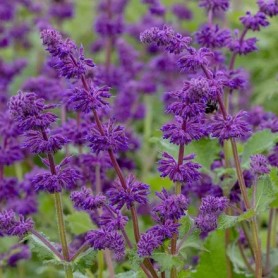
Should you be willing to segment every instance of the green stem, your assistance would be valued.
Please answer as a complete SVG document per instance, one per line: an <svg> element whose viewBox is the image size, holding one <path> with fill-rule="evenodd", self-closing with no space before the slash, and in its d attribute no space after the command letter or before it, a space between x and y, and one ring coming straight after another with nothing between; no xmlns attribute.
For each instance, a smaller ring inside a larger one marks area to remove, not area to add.
<svg viewBox="0 0 278 278"><path fill-rule="evenodd" d="M97 257L98 265L98 276L99 278L103 278L103 274L104 264L103 252L102 251L98 251Z"/></svg>
<svg viewBox="0 0 278 278"><path fill-rule="evenodd" d="M58 229L61 243L62 247L62 251L64 260L68 262L69 260L69 254L66 236L64 219L62 206L61 195L60 193L54 193L54 197L56 212L57 219L58 225ZM65 265L64 267L65 273L67 278L73 278L73 274L72 269L70 265Z"/></svg>
<svg viewBox="0 0 278 278"><path fill-rule="evenodd" d="M266 256L265 271L267 274L271 272L270 265L270 259L271 243L272 231L273 221L275 213L274 214L275 210L274 208L271 208L269 214L268 228L267 235L267 241L266 252Z"/></svg>

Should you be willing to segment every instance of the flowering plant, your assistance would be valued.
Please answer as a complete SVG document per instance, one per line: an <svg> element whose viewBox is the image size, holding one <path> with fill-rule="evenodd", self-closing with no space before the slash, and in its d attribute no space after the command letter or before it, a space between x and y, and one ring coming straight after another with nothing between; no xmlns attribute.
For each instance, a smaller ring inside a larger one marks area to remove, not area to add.
<svg viewBox="0 0 278 278"><path fill-rule="evenodd" d="M259 40L252 32L264 32L278 13L278 2L274 0L258 0L252 11L248 11L237 20L238 29L228 29L229 16L234 0L201 0L188 6L181 3L165 5L158 0L142 0L140 5L146 9L134 23L128 20L128 7L134 5L126 0L103 0L96 4L93 23L94 36L92 45L77 43L66 30L67 22L74 17L75 5L71 0L53 1L46 5L31 1L5 1L0 4L0 13L4 23L0 30L0 47L5 51L18 49L24 53L34 53L39 48L37 62L30 63L33 72L22 78L21 84L12 84L14 78L21 75L28 62L21 58L10 63L0 59L0 113L1 146L0 150L0 240L11 240L0 254L0 271L12 278L17 269L24 269L29 277L45 276L84 277L207 277L277 277L277 256L278 158L278 118L274 112L268 112L261 106L252 106L252 73L239 66L237 60L259 50ZM194 32L185 28L197 14L207 15ZM39 36L41 45L37 46L28 35L32 29ZM16 26L23 10L29 15L22 17L22 26Z"/></svg>

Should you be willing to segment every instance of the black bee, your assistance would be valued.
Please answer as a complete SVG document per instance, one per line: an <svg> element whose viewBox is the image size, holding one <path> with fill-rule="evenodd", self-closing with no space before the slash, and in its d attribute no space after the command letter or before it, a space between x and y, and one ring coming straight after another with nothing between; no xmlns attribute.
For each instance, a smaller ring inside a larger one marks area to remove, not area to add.
<svg viewBox="0 0 278 278"><path fill-rule="evenodd" d="M210 100L209 100L206 105L205 112L207 114L213 113L214 112L218 110L218 107L217 102Z"/></svg>

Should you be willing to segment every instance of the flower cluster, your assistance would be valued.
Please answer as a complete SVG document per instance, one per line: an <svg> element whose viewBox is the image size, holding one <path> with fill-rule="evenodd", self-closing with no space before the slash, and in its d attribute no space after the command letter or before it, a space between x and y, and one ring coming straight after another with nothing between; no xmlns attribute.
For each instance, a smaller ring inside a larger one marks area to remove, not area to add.
<svg viewBox="0 0 278 278"><path fill-rule="evenodd" d="M189 37L184 37L180 34L179 33L175 33L173 29L167 26L164 26L163 29L159 29L158 27L154 27L147 30L140 34L140 40L144 43L151 44L155 44L160 47L162 47L167 51L171 53L178 54L182 52L187 49L190 42L191 42L191 38Z"/></svg>
<svg viewBox="0 0 278 278"><path fill-rule="evenodd" d="M264 155L257 154L250 157L251 161L250 163L251 169L254 174L259 175L268 174L270 171L269 167L269 163L267 159Z"/></svg>
<svg viewBox="0 0 278 278"><path fill-rule="evenodd" d="M182 159L186 162L179 163L170 155L167 153L163 153L162 158L159 162L159 165L158 169L161 173L161 176L164 177L168 176L172 181L177 182L190 182L194 180L197 180L200 176L200 172L199 174L198 170L202 166L198 164L190 161L188 160L192 160L195 156L196 155L190 155Z"/></svg>
<svg viewBox="0 0 278 278"><path fill-rule="evenodd" d="M220 197L208 196L204 198L203 197L199 210L199 215L196 217L195 222L196 225L201 231L204 235L216 229L217 227L217 219L219 215L223 212L228 205L228 199L224 197Z"/></svg>
<svg viewBox="0 0 278 278"><path fill-rule="evenodd" d="M101 195L95 196L93 196L91 190L87 189L86 187L82 187L81 191L75 191L71 193L70 197L73 203L75 208L78 210L91 210L102 207L105 204L106 200L105 196Z"/></svg>
<svg viewBox="0 0 278 278"><path fill-rule="evenodd" d="M156 193L156 194L162 202L153 208L152 213L153 218L158 224L149 229L142 235L138 244L138 252L139 256L144 257L152 256L151 255L155 249L162 245L163 241L167 239L172 238L174 234L178 234L178 229L179 225L176 221L186 214L187 209L189 204L189 200L185 196L181 194L177 195L172 195L163 188L162 192Z"/></svg>
<svg viewBox="0 0 278 278"><path fill-rule="evenodd" d="M140 204L146 204L147 202L147 197L149 193L149 186L140 182L136 180L135 176L131 175L126 179L126 187L125 189L119 180L118 180L114 182L111 188L107 193L111 204L112 205L117 207L117 209L121 209L125 204L128 209L129 209L133 206L135 202L139 203Z"/></svg>
<svg viewBox="0 0 278 278"><path fill-rule="evenodd" d="M46 29L41 32L41 36L42 42L46 49L53 57L58 59L55 62L55 68L59 71L60 75L65 77L69 79L74 78L79 78L86 73L86 67L94 67L95 65L91 59L85 59L83 51L83 47L78 48L73 41L68 39L64 40L63 39L60 33L53 29Z"/></svg>
<svg viewBox="0 0 278 278"><path fill-rule="evenodd" d="M0 213L0 236L6 236L4 235L11 236L17 236L21 237L28 233L33 227L33 222L31 218L29 218L25 219L23 215L19 215L18 219L13 211L11 210L7 210Z"/></svg>
<svg viewBox="0 0 278 278"><path fill-rule="evenodd" d="M114 125L113 121L109 122L103 126L103 130L101 130L96 126L91 129L87 138L90 147L93 152L98 153L101 151L105 151L112 150L115 152L122 151L124 151L128 149L128 144L127 139L124 128L123 126L114 126Z"/></svg>

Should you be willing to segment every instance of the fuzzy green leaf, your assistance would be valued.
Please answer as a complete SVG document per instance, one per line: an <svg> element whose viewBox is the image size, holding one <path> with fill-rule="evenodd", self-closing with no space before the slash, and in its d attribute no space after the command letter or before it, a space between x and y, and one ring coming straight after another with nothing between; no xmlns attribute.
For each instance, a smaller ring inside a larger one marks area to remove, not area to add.
<svg viewBox="0 0 278 278"><path fill-rule="evenodd" d="M79 270L82 272L84 272L85 269L91 267L92 265L92 263L95 258L97 254L97 251L91 248L86 251L78 256L74 261L74 268Z"/></svg>
<svg viewBox="0 0 278 278"><path fill-rule="evenodd" d="M182 268L184 265L184 261L181 257L177 256L169 255L171 254L163 253L158 251L153 253L152 258L156 261L157 261L161 268L161 271L171 270L174 267L178 268Z"/></svg>
<svg viewBox="0 0 278 278"><path fill-rule="evenodd" d="M277 133L273 133L269 130L267 129L254 133L251 138L245 143L243 152L242 157L242 162L243 164L247 164L249 160L250 156L255 154L260 153L273 147L278 140L278 135Z"/></svg>
<svg viewBox="0 0 278 278"><path fill-rule="evenodd" d="M186 216L185 216L180 220L179 237L182 238L189 232L194 222L193 221L187 214Z"/></svg>
<svg viewBox="0 0 278 278"><path fill-rule="evenodd" d="M132 271L129 271L117 274L115 277L118 278L139 278L141 277L140 272L136 272L131 270Z"/></svg>
<svg viewBox="0 0 278 278"><path fill-rule="evenodd" d="M128 263L129 261L130 267L134 270L139 270L140 268L140 264L142 263L143 259L142 257L141 259L137 253L137 250L136 249L132 249L127 251Z"/></svg>
<svg viewBox="0 0 278 278"><path fill-rule="evenodd" d="M66 217L66 221L72 233L76 235L84 233L95 228L88 214L84 212L74 212L74 213L69 215Z"/></svg>
<svg viewBox="0 0 278 278"><path fill-rule="evenodd" d="M217 158L220 151L220 147L217 140L213 139L205 138L202 139L198 141L195 141L189 144L186 148L186 152L187 154L194 153L196 154L194 161L201 164L203 170L208 171L210 170L210 166L215 159Z"/></svg>
<svg viewBox="0 0 278 278"><path fill-rule="evenodd" d="M269 176L263 176L258 180L257 184L256 197L256 204L255 209L256 213L260 213L265 211L269 209L269 206L275 198L275 193L272 186L271 180Z"/></svg>
<svg viewBox="0 0 278 278"><path fill-rule="evenodd" d="M218 229L220 230L224 230L234 226L240 222L247 220L255 216L255 212L252 208L241 215L239 216L234 216L223 214L220 215L218 221Z"/></svg>
<svg viewBox="0 0 278 278"><path fill-rule="evenodd" d="M217 231L210 234L206 241L205 246L210 252L203 252L200 257L200 261L196 269L196 272L192 273L191 278L204 278L227 277L226 263L225 256L225 232L220 230Z"/></svg>
<svg viewBox="0 0 278 278"><path fill-rule="evenodd" d="M31 251L36 253L41 260L46 261L54 260L58 262L58 261L61 262L59 258L54 254L53 253L43 242L32 234L31 234L24 238L27 239L28 239L30 250L31 248ZM43 235L42 235L42 236L46 237Z"/></svg>

